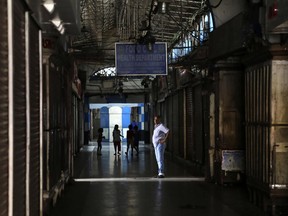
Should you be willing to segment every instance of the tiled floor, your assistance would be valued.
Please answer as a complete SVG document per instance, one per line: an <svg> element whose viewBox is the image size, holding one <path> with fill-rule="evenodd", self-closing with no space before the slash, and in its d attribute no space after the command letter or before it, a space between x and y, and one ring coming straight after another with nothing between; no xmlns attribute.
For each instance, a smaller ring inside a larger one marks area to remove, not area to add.
<svg viewBox="0 0 288 216"><path fill-rule="evenodd" d="M149 216L259 216L266 215L262 211L255 206L249 203L247 193L245 187L237 186L232 187L215 185L211 183L206 183L202 177L196 176L189 172L188 168L181 166L177 163L166 159L166 177L163 179L153 178L157 173L153 149L149 146L140 145L140 153L138 156L129 154L127 157L123 152L127 149L124 142L121 156L114 156L114 151L112 144L104 143L101 156L96 153L97 145L95 142L90 142L89 146L85 146L75 160L75 167L74 171L75 181L67 186L62 196L58 201L55 207L51 210L50 215L57 216Z"/></svg>

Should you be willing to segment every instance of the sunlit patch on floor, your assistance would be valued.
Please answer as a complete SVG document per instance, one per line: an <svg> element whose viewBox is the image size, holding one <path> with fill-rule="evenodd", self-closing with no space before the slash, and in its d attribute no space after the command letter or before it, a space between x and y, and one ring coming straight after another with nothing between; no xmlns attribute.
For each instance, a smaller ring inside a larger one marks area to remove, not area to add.
<svg viewBox="0 0 288 216"><path fill-rule="evenodd" d="M80 152L91 152L95 151L95 148L97 151L97 147L95 146L83 146L80 150Z"/></svg>
<svg viewBox="0 0 288 216"><path fill-rule="evenodd" d="M74 179L76 183L77 182L153 182L157 181L174 182L187 182L191 181L195 182L196 181L201 182L205 180L204 178L192 177L169 177L158 179L160 178L146 177L140 177L132 178L134 177L130 177L128 178L78 178Z"/></svg>

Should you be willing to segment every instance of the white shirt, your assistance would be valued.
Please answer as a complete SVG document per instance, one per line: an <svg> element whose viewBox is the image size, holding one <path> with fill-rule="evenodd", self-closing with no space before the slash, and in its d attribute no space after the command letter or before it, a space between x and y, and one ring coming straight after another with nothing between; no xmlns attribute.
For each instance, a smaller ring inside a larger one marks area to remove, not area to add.
<svg viewBox="0 0 288 216"><path fill-rule="evenodd" d="M161 122L160 124L156 125L155 126L153 133L152 139L152 143L155 145L159 143L159 140L164 138L165 137L165 133L166 135L169 131L169 129L165 127Z"/></svg>
<svg viewBox="0 0 288 216"><path fill-rule="evenodd" d="M117 142L121 141L120 135L121 137L120 130L113 130L113 142L116 141Z"/></svg>

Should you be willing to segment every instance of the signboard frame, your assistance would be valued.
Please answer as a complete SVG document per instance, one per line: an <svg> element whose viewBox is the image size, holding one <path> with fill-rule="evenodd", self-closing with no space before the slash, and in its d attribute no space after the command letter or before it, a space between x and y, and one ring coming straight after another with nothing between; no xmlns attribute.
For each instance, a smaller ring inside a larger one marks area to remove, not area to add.
<svg viewBox="0 0 288 216"><path fill-rule="evenodd" d="M117 76L147 76L168 75L168 67L167 46L167 42L157 42L151 45L152 50L149 50L148 45L144 44L140 44L129 42L127 43L119 42L115 44L115 64L116 72Z"/></svg>

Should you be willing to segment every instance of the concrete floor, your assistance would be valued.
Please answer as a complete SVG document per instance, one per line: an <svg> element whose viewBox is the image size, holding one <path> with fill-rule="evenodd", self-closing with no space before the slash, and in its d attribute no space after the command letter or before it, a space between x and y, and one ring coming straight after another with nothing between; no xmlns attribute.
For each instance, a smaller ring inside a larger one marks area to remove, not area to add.
<svg viewBox="0 0 288 216"><path fill-rule="evenodd" d="M194 175L184 166L170 160L166 156L166 177L162 179L155 178L157 168L153 150L150 145L140 145L140 152L138 156L129 154L127 157L124 153L126 150L126 143L122 144L122 154L119 156L114 156L114 150L111 143L103 143L102 155L97 155L97 146L96 142L90 142L89 145L82 148L80 154L75 158L74 171L75 181L67 186L62 195L55 206L51 211L49 215L56 216L144 216L234 216L264 216L264 212L249 202L247 192L245 186L221 186L205 182L203 177Z"/></svg>

